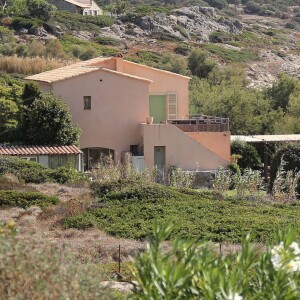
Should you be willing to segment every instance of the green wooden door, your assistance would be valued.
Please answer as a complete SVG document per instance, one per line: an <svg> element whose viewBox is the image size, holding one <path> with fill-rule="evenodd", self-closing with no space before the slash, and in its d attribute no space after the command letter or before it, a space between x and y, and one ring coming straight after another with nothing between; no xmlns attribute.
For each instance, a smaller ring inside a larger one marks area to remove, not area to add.
<svg viewBox="0 0 300 300"><path fill-rule="evenodd" d="M154 117L154 123L159 123L166 120L166 96L164 95L151 95L149 99L149 109L150 117Z"/></svg>

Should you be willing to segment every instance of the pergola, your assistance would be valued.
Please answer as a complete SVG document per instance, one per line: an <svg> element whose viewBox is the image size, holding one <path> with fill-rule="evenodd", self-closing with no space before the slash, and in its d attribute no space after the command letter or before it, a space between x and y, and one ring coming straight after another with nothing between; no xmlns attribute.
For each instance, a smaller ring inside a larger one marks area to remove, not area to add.
<svg viewBox="0 0 300 300"><path fill-rule="evenodd" d="M236 141L242 141L247 143L258 144L263 144L264 148L264 176L267 183L268 181L268 158L267 145L272 143L287 142L299 142L300 140L300 134L288 134L286 135L248 135L250 136L242 135L232 135L231 138L231 142Z"/></svg>

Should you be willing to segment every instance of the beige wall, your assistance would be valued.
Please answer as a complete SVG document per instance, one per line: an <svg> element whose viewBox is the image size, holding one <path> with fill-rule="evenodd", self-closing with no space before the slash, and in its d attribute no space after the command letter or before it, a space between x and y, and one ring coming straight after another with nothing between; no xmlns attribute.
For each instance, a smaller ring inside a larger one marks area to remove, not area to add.
<svg viewBox="0 0 300 300"><path fill-rule="evenodd" d="M184 76L174 76L174 73L167 72L158 70L141 65L130 62L123 60L123 69L124 73L126 73L137 76L149 79L153 81L150 85L150 94L165 94L169 92L177 92L178 102L177 119L186 118L189 114L189 78Z"/></svg>
<svg viewBox="0 0 300 300"><path fill-rule="evenodd" d="M123 151L129 151L131 145L139 144L140 140L139 129L139 123L145 122L145 118L149 113L149 101L148 97L149 91L149 83L144 81L134 79L101 70L58 82L53 84L53 93L63 98L69 107L74 120L82 130L80 145L81 148L94 147L100 147L112 149L116 151L117 156ZM91 96L92 100L92 110L83 110L83 96Z"/></svg>
<svg viewBox="0 0 300 300"><path fill-rule="evenodd" d="M172 165L180 166L184 170L206 170L216 169L220 166L225 166L230 162L224 159L195 140L191 138L185 133L172 124L155 124L149 125L145 124L141 124L141 134L143 138L144 146L145 163L146 167L151 169L154 165L154 146L166 146L166 169ZM211 135L211 139L215 139L215 133L208 133Z"/></svg>
<svg viewBox="0 0 300 300"><path fill-rule="evenodd" d="M192 138L220 156L226 160L230 161L230 132L186 132L186 134Z"/></svg>

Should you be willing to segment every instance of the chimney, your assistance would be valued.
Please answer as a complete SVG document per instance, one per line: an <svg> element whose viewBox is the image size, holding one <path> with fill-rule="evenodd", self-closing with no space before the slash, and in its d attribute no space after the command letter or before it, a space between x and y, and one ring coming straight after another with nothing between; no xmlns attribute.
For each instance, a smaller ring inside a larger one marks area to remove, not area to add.
<svg viewBox="0 0 300 300"><path fill-rule="evenodd" d="M119 72L123 73L123 55L122 53L118 53L115 57L116 63L116 71Z"/></svg>

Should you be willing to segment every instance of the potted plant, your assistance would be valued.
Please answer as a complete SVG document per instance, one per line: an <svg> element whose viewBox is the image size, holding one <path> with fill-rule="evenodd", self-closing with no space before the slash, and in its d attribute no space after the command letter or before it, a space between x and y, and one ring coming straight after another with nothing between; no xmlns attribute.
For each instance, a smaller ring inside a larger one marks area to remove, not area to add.
<svg viewBox="0 0 300 300"><path fill-rule="evenodd" d="M146 117L146 123L149 124L153 124L153 121L154 117Z"/></svg>

